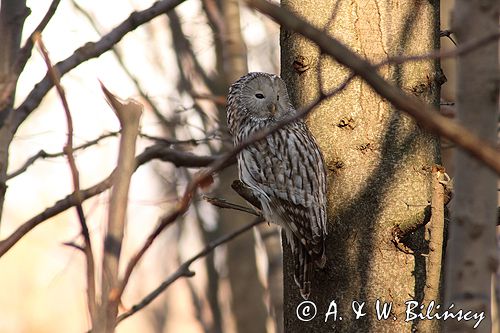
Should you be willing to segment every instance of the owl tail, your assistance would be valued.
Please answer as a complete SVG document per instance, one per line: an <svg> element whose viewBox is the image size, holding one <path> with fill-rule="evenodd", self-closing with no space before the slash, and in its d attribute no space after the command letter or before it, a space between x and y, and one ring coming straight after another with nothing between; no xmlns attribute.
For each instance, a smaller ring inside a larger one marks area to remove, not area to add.
<svg viewBox="0 0 500 333"><path fill-rule="evenodd" d="M300 289L300 293L303 299L307 300L309 298L310 294L311 277L313 273L314 268L314 264L320 268L324 268L326 261L326 257L324 249L324 242L322 252L314 256L310 255L315 252L309 253L305 246L294 236L294 240L293 244L297 246L297 247L292 246L294 259L294 278L295 282Z"/></svg>
<svg viewBox="0 0 500 333"><path fill-rule="evenodd" d="M303 299L308 300L310 293L310 281L313 268L311 256L307 253L306 247L301 244L296 239L296 244L300 245L296 249L294 256L294 278L295 282L300 289L300 293Z"/></svg>

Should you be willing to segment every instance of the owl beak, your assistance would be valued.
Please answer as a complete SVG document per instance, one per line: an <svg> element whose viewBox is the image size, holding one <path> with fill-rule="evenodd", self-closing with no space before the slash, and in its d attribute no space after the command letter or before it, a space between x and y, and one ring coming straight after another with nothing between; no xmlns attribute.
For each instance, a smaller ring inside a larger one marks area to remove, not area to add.
<svg viewBox="0 0 500 333"><path fill-rule="evenodd" d="M272 116L273 114L273 117L276 113L277 108L275 103L272 103L271 105L271 109L270 111Z"/></svg>

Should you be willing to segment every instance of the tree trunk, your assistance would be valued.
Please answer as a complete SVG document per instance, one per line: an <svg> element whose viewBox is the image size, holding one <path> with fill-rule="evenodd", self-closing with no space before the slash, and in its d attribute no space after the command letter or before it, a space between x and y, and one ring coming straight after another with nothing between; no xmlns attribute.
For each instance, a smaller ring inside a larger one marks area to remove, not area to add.
<svg viewBox="0 0 500 333"><path fill-rule="evenodd" d="M412 235L405 252L395 247L391 241L391 229L400 224L417 223L431 197L431 169L438 159L437 138L420 129L409 117L396 110L360 79L354 79L343 92L323 103L306 119L323 152L328 169L329 192L328 197L329 234L326 248L328 260L325 269L317 272L313 277L310 301L315 303L318 315L310 321L302 321L299 316L307 319L307 309L297 307L302 301L293 279L293 266L288 247L284 245L285 332L409 332L418 323L406 320L406 301L422 301L425 279L425 259L422 255L427 249L423 235L423 227ZM439 1L396 0L390 3L381 0L321 1L282 0L282 5L338 39L373 63L381 62L392 56L427 53L439 47ZM313 43L290 31L281 31L281 71L294 104L298 108L308 104L318 97L321 87L327 92L335 88L345 80L350 72L332 60L321 56ZM430 60L382 67L379 71L388 81L438 106L441 76L438 61ZM377 320L376 301L392 307L387 319ZM363 317L357 318L353 308L364 302Z"/></svg>
<svg viewBox="0 0 500 333"><path fill-rule="evenodd" d="M491 280L494 275L498 261L495 232L497 217L497 175L490 169L463 151L458 150L455 155L455 192L450 229L449 247L447 255L446 304L454 303L456 309L470 310L474 313L484 313L485 318L475 330L474 326L478 320L464 321L446 321L445 328L447 332L491 332ZM457 66L457 111L458 119L473 132L483 139L495 144L497 140L499 59L498 48L498 39L486 46L458 57ZM482 38L498 31L498 19L499 9L497 0L483 1L471 1L457 0L453 14L452 27L458 41L458 45Z"/></svg>
<svg viewBox="0 0 500 333"><path fill-rule="evenodd" d="M227 244L226 261L228 273L228 278L231 291L231 309L236 329L235 332L242 333L257 333L266 332L267 311L264 302L264 288L258 275L255 247L255 238L253 232L248 232ZM246 53L246 48L241 31L239 5L237 0L221 0L224 28L222 34L222 49L224 77L228 85L235 81L241 76L248 72ZM238 178L237 166L231 166L222 171L219 175L219 190L216 192L229 201L245 205L244 201L231 188L231 183ZM225 234L230 233L243 224L251 222L253 218L240 212L223 208L219 213L220 233ZM220 111L219 122L220 129L226 128L226 112L225 108Z"/></svg>
<svg viewBox="0 0 500 333"><path fill-rule="evenodd" d="M15 130L8 121L9 116L13 111L12 107L14 102L15 90L18 78L15 67L20 47L22 32L25 20L29 13L29 9L26 6L26 1L22 0L2 0L0 10L0 110L0 222L1 220L6 188L8 161L8 152Z"/></svg>

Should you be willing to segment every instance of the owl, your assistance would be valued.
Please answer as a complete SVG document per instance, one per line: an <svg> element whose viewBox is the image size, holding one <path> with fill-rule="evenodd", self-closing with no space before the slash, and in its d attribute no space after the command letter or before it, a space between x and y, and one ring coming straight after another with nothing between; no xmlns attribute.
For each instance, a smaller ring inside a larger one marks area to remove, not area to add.
<svg viewBox="0 0 500 333"><path fill-rule="evenodd" d="M323 268L326 262L325 249L325 240L327 235L326 218L326 170L321 152L314 138L303 121L299 119L290 123L259 141L253 143L240 152L237 159L240 180L249 188L261 204L262 213L266 221L274 223L283 228L287 243L290 245L294 260L294 278L303 299L308 299L310 292L310 283L314 265ZM243 76L230 87L227 105L227 115L228 127L236 146L253 134L269 127L297 113L290 101L284 81L276 75L258 72L253 72Z"/></svg>

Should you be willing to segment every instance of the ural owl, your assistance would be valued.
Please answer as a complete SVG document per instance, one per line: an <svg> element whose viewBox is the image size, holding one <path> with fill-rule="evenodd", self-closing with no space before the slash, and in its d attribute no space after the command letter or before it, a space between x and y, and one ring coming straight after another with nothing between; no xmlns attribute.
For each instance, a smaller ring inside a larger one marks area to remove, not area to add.
<svg viewBox="0 0 500 333"><path fill-rule="evenodd" d="M327 232L326 221L326 173L322 155L313 137L302 120L296 120L242 150L238 156L239 179L248 186L261 203L262 212L266 220L277 224L283 228L294 257L294 277L303 298L308 299L310 292L310 281L314 263L320 268L324 267L326 261L325 250L325 240ZM228 96L227 115L229 130L233 137L236 146L255 133L271 126L282 120L295 114L296 110L290 102L285 83L280 77L266 73L254 72L243 76L230 87Z"/></svg>

